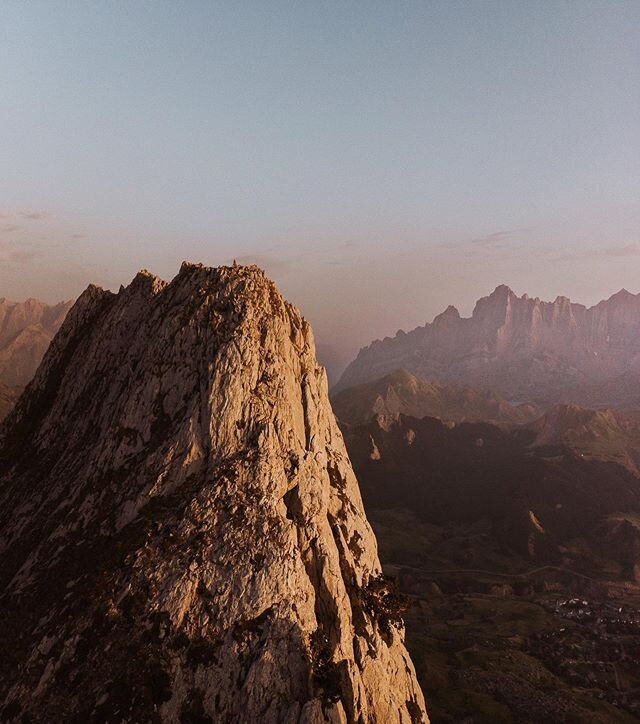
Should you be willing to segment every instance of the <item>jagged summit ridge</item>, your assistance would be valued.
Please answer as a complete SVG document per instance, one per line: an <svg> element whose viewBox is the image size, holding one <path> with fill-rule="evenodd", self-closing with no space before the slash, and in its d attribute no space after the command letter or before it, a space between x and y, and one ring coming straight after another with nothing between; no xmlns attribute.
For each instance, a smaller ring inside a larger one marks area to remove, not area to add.
<svg viewBox="0 0 640 724"><path fill-rule="evenodd" d="M552 404L566 399L582 404L629 404L628 394L629 380L617 379L624 375L640 376L640 296L622 291L589 308L560 295L552 303L525 295L518 297L507 285L500 285L488 296L478 300L471 317L461 318L451 306L431 323L406 333L401 331L395 337L375 341L361 350L335 387L335 391L382 377L400 366L424 378L447 383L460 383L488 387L511 399Z"/></svg>
<svg viewBox="0 0 640 724"><path fill-rule="evenodd" d="M33 721L101 721L113 716L125 721L316 722L332 721L427 722L423 698L406 650L394 600L381 581L376 546L340 434L328 402L325 372L316 362L311 327L257 267L207 267L185 264L170 283L143 272L117 294L89 286L69 313L32 382L2 428L0 450L0 587L6 624L0 632L3 650L15 653L0 662L0 719L15 722L27 715Z"/></svg>

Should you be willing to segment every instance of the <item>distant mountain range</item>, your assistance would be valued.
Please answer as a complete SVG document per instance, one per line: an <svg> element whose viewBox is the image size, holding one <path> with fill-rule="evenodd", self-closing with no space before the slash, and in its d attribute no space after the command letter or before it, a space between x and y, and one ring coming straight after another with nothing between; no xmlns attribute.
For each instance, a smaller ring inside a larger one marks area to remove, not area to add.
<svg viewBox="0 0 640 724"><path fill-rule="evenodd" d="M62 323L73 302L64 302L51 306L34 299L19 303L0 298L0 382L10 387L24 387L32 378L53 337Z"/></svg>
<svg viewBox="0 0 640 724"><path fill-rule="evenodd" d="M519 297L505 285L496 288L492 294L478 301L470 318L462 318L455 307L450 306L431 323L407 333L400 331L394 337L376 341L362 350L345 371L334 389L334 393L351 386L380 378L402 367L424 378L450 384L466 384L493 390L509 400L550 406L558 402L574 402L582 405L640 409L640 297L623 290L590 308L561 297L550 303L525 295Z"/></svg>

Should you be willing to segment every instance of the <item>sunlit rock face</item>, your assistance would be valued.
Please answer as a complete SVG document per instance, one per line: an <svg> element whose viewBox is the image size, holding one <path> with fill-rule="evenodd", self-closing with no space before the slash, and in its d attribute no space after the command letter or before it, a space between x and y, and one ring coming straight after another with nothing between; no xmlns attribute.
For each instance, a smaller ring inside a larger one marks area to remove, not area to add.
<svg viewBox="0 0 640 724"><path fill-rule="evenodd" d="M0 452L0 578L1 604L0 720L30 721L426 722L425 704L403 641L403 630L394 599L382 581L375 540L364 513L359 490L328 400L325 372L316 362L312 333L307 323L257 267L208 268L186 264L170 284L144 272L117 295L90 286L72 308L29 387L3 425Z"/></svg>
<svg viewBox="0 0 640 724"><path fill-rule="evenodd" d="M335 389L341 389L380 378L399 368L403 368L426 379L458 384L462 383L491 388L512 400L554 404L560 401L569 401L589 405L602 404L635 408L640 402L640 391L632 392L640 379L640 297L624 290L590 308L572 302L564 296L548 303L525 295L519 297L503 284L490 295L478 301L470 318L462 318L452 306L431 322L408 333L401 331L394 337L376 341L362 350L345 371Z"/></svg>
<svg viewBox="0 0 640 724"><path fill-rule="evenodd" d="M67 302L50 306L34 299L18 304L0 297L0 382L10 387L23 387L31 380L53 337L62 323L73 302Z"/></svg>

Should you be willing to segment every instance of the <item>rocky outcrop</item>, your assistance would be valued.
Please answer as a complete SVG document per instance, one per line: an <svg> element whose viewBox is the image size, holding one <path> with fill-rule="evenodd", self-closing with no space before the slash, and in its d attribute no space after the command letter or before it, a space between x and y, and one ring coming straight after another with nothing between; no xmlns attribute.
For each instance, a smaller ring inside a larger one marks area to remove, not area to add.
<svg viewBox="0 0 640 724"><path fill-rule="evenodd" d="M501 425L525 424L534 420L541 414L539 408L532 404L513 405L493 392L466 386L445 385L422 379L405 370L396 370L380 379L342 390L332 397L332 406L339 420L351 424L365 424L378 415L389 417L401 414L417 418L432 417L448 422L474 422L483 421Z"/></svg>
<svg viewBox="0 0 640 724"><path fill-rule="evenodd" d="M0 719L4 721L321 722L427 722L424 701L405 646L398 602L382 578L375 540L364 513L359 490L329 404L325 372L316 362L310 326L256 267L207 268L185 263L171 284L143 272L116 295L90 286L71 310L32 381L4 425L0 450L0 579L1 603Z"/></svg>
<svg viewBox="0 0 640 724"><path fill-rule="evenodd" d="M31 380L53 337L59 328L73 302L66 302L51 306L45 304L34 299L29 299L23 303L12 302L2 298L0 302L0 381L10 386L23 387Z"/></svg>
<svg viewBox="0 0 640 724"><path fill-rule="evenodd" d="M403 368L426 379L447 383L464 384L490 388L511 400L536 401L546 405L562 401L573 401L580 404L637 407L640 403L640 394L632 391L640 379L640 297L624 290L590 308L570 302L566 297L558 297L553 303L526 296L519 297L503 284L489 296L478 301L470 318L462 318L452 306L431 323L407 333L400 331L395 337L376 341L362 350L345 371L335 389L341 389L380 378L398 368Z"/></svg>

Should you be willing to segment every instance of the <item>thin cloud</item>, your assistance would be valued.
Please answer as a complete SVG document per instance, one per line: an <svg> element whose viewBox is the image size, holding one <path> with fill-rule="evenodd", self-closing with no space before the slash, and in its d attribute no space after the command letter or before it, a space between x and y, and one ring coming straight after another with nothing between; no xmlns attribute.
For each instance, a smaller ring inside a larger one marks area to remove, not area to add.
<svg viewBox="0 0 640 724"><path fill-rule="evenodd" d="M442 248L453 248L462 250L466 256L473 256L481 253L485 251L493 251L505 248L514 245L520 235L528 230L524 228L515 228L499 230L476 238L445 242L437 245Z"/></svg>
<svg viewBox="0 0 640 724"><path fill-rule="evenodd" d="M29 210L20 212L21 218L29 220L42 220L50 217L51 213L45 210Z"/></svg>
<svg viewBox="0 0 640 724"><path fill-rule="evenodd" d="M16 224L4 224L0 226L0 230L4 233L12 233L20 229L20 226Z"/></svg>
<svg viewBox="0 0 640 724"><path fill-rule="evenodd" d="M470 243L476 246L480 246L486 248L501 248L507 242L511 240L521 232L521 229L510 229L508 230L501 230L478 238L472 239Z"/></svg>
<svg viewBox="0 0 640 724"><path fill-rule="evenodd" d="M640 244L636 243L631 243L625 245L610 247L598 250L586 250L554 257L551 261L574 261L595 259L620 258L640 256Z"/></svg>
<svg viewBox="0 0 640 724"><path fill-rule="evenodd" d="M4 209L0 211L0 219L8 220L11 219L38 220L43 220L49 218L53 215L50 211L42 209L28 209L18 210Z"/></svg>
<svg viewBox="0 0 640 724"><path fill-rule="evenodd" d="M12 244L5 244L0 245L0 264L7 265L24 265L36 258L37 254L34 249L18 248Z"/></svg>

